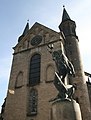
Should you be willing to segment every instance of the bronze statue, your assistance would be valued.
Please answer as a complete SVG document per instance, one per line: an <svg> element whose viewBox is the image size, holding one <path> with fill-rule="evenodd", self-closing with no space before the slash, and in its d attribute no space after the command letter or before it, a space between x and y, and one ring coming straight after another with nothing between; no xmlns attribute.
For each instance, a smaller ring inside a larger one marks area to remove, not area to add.
<svg viewBox="0 0 91 120"><path fill-rule="evenodd" d="M75 76L75 72L74 68L72 64L68 59L64 53L63 54L62 50L56 51L54 51L54 47L52 43L51 47L50 45L48 46L50 49L50 51L49 51L52 55L53 59L55 62L57 68L57 72L63 83L64 81L64 80L67 74L74 76Z"/></svg>
<svg viewBox="0 0 91 120"><path fill-rule="evenodd" d="M57 71L55 73L55 77L54 82L53 82L56 88L59 92L56 98L52 100L49 101L54 101L56 99L61 98L59 99L64 100L68 98L71 99L74 92L74 88L76 88L76 86L74 85L70 85L70 86L68 89L67 87L64 83L65 78L67 74L74 76L75 76L75 72L74 68L72 64L68 59L64 53L63 54L62 50L54 51L54 47L52 43L51 45L48 45L49 51L52 55L53 59L55 62L57 69Z"/></svg>

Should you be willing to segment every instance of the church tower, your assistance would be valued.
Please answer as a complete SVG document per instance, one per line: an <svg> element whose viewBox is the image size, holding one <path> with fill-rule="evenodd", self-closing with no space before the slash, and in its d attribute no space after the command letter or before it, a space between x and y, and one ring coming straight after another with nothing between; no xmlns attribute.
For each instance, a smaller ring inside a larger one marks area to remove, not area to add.
<svg viewBox="0 0 91 120"><path fill-rule="evenodd" d="M63 12L62 21L60 25L59 26L60 31L64 33L65 38L65 42L64 46L66 53L66 55L68 58L73 64L75 71L75 76L76 77L72 78L69 76L68 75L69 83L70 84L75 84L77 88L76 87L76 92L74 96L75 99L80 105L82 116L82 120L90 120L91 118L91 116L89 115L91 115L89 99L87 87L84 73L83 68L82 61L80 55L79 44L79 40L76 34L76 25L74 21L72 20L71 19L68 14L65 8L64 8Z"/></svg>

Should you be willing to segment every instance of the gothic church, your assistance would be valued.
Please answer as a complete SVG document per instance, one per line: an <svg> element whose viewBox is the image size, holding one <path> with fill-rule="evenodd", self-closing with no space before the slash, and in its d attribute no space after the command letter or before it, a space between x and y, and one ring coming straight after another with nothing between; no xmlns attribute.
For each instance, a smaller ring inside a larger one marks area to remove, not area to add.
<svg viewBox="0 0 91 120"><path fill-rule="evenodd" d="M48 44L54 44L55 46L54 50L58 50L62 49L68 58L72 63L74 67L75 71L75 77L68 76L67 79L66 84L76 84L77 87L74 96L74 98L79 105L80 105L82 120L91 120L91 112L90 108L91 108L90 104L91 100L91 84L90 82L86 82L85 75L86 75L91 78L91 75L83 70L82 60L81 59L79 47L79 40L77 35L76 34L76 25L75 21L71 20L71 19L67 12L65 8L63 10L62 20L59 26L59 28L60 32L57 32L41 24L36 22L31 28L29 28L29 24L28 22L22 34L18 39L18 44L13 48L14 50L12 63L10 77L9 84L6 97L5 102L2 107L1 119L4 120L54 120L52 116L52 105L49 101L56 96L58 91L56 89L53 83L55 72L56 67L51 55L47 49Z"/></svg>

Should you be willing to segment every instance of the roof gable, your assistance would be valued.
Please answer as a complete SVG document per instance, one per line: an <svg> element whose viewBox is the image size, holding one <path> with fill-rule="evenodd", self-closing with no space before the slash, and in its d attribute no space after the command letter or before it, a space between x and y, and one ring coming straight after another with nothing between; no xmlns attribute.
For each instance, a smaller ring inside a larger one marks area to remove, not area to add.
<svg viewBox="0 0 91 120"><path fill-rule="evenodd" d="M16 53L20 51L26 50L34 47L34 45L31 45L31 40L34 39L35 36L41 36L42 38L42 42L39 44L38 42L37 46L38 46L49 43L50 42L52 42L59 39L63 39L62 38L59 33L60 32L57 32L41 24L36 22L28 31L26 35L24 37L23 36L19 42L18 40L18 44L14 47L15 52L14 50L15 54ZM34 41L37 42L37 41L38 40Z"/></svg>

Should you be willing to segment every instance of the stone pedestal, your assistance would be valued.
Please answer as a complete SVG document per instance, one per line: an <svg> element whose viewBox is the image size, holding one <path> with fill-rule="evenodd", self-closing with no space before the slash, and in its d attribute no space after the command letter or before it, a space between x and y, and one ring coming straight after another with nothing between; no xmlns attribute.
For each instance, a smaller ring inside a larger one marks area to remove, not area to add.
<svg viewBox="0 0 91 120"><path fill-rule="evenodd" d="M52 117L51 115L51 120L82 120L81 115L80 108L78 103L75 102L77 101L71 100L73 101L66 100L64 101L57 101L52 104L52 115L51 113Z"/></svg>

